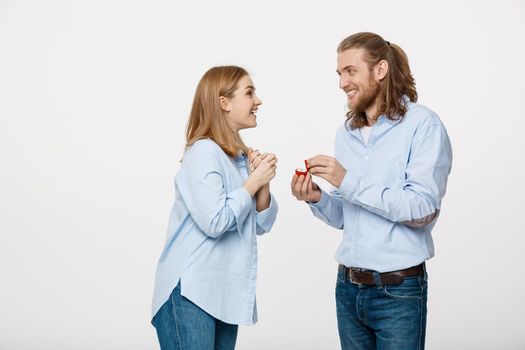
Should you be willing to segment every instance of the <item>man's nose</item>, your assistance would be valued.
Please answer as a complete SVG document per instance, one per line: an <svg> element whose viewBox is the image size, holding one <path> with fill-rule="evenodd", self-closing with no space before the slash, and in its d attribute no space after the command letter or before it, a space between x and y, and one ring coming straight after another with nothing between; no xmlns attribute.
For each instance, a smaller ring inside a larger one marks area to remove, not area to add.
<svg viewBox="0 0 525 350"><path fill-rule="evenodd" d="M339 87L342 89L344 89L349 86L349 79L346 77L342 75L341 74L339 81Z"/></svg>

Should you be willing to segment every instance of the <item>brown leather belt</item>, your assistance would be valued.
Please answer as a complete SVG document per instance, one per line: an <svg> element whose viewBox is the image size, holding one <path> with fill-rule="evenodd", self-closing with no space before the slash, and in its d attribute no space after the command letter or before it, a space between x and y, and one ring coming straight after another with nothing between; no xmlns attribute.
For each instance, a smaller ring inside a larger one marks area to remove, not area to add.
<svg viewBox="0 0 525 350"><path fill-rule="evenodd" d="M379 273L379 275L382 285L398 285L402 283L404 278L418 276L424 276L424 263L406 269L382 273ZM344 273L345 279L353 283L361 285L372 286L377 285L374 276L375 271L365 270L358 268L347 267L343 265L339 265L339 271Z"/></svg>

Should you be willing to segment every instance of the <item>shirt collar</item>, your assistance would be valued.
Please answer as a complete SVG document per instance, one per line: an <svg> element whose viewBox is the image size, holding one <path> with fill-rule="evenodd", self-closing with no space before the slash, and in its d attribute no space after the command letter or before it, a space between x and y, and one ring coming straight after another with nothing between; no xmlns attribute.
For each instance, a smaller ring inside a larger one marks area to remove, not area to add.
<svg viewBox="0 0 525 350"><path fill-rule="evenodd" d="M395 125L399 123L404 118L399 118L396 120L392 120L385 115L380 115L377 120L377 122L382 122L384 119L392 125ZM411 102L408 96L407 95L403 95L402 98L403 102L408 109L408 104Z"/></svg>
<svg viewBox="0 0 525 350"><path fill-rule="evenodd" d="M241 151L237 156L232 159L238 164L245 164L247 159L247 155L245 154Z"/></svg>

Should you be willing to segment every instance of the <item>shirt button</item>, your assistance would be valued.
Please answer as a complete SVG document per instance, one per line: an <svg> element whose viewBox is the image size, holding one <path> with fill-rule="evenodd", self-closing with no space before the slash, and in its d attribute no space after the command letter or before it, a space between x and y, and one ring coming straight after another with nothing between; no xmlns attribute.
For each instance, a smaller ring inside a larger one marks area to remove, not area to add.
<svg viewBox="0 0 525 350"><path fill-rule="evenodd" d="M364 159L367 160L368 160L369 157L368 156L364 156Z"/></svg>

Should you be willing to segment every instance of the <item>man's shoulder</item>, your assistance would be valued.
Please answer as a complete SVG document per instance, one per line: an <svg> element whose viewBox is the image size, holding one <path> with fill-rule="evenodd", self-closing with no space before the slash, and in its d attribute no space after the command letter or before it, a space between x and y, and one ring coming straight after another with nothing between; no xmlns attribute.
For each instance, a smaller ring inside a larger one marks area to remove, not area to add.
<svg viewBox="0 0 525 350"><path fill-rule="evenodd" d="M408 102L407 105L408 109L403 119L406 123L413 124L422 125L424 124L429 125L436 124L443 125L437 113L426 106L418 103L412 102Z"/></svg>
<svg viewBox="0 0 525 350"><path fill-rule="evenodd" d="M336 134L339 134L348 132L349 126L348 127L348 122L345 122L345 123L339 126L336 131Z"/></svg>

